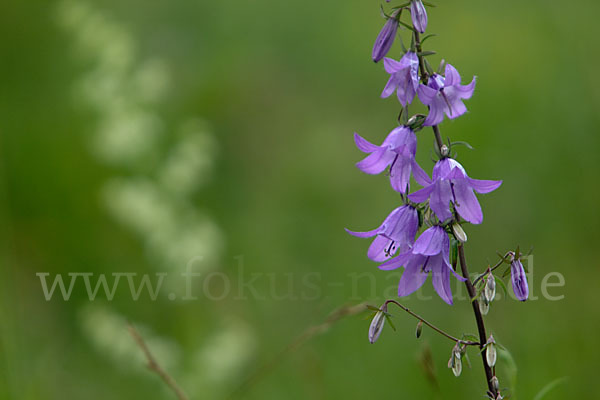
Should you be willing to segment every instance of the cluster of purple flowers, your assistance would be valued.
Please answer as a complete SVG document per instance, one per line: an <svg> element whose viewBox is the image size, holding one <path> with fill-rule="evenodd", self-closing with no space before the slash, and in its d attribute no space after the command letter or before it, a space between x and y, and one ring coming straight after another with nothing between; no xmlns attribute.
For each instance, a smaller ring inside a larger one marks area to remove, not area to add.
<svg viewBox="0 0 600 400"><path fill-rule="evenodd" d="M405 108L417 97L429 110L427 116L418 123L411 122L414 118L393 129L380 145L373 144L355 133L356 147L368 155L356 165L362 171L368 174L379 174L387 170L392 188L402 195L403 205L393 210L378 228L365 232L347 231L352 235L363 238L375 237L367 253L370 259L380 263L379 269L388 270L404 267L404 272L399 284L398 296L407 296L420 288L431 272L434 289L447 304L453 303L450 281L451 273L462 282L466 279L457 274L450 261L451 225L464 221L474 224L482 224L483 214L475 192L480 194L492 192L501 185L501 181L472 179L468 176L463 166L444 152L434 166L431 178L416 162L417 140L415 132L423 126L434 126L440 124L445 116L452 120L467 112L463 100L471 98L475 88L475 77L468 85L462 85L460 75L454 66L447 64L443 75L436 73L420 74L424 69L417 49L413 47L398 60L386 57L397 35L402 7L390 15L375 42L371 58L376 62L383 60L385 70L390 76L380 96L389 98L395 91L400 104ZM424 33L427 26L427 14L421 0L412 0L409 7L414 31ZM527 299L527 283L521 262L512 264L513 286L519 300ZM429 227L417 238L423 214L429 216L425 221ZM422 188L411 193L410 188L411 175Z"/></svg>

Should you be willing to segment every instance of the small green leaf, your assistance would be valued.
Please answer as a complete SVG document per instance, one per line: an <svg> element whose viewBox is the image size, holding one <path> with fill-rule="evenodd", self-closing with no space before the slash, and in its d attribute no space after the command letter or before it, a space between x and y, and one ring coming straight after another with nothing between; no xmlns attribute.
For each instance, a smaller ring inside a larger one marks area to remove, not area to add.
<svg viewBox="0 0 600 400"><path fill-rule="evenodd" d="M509 351L504 348L498 347L498 356L501 361L506 371L507 377L508 375L509 387L511 388L511 392L514 394L516 390L517 374L518 371L517 366L512 356Z"/></svg>
<svg viewBox="0 0 600 400"><path fill-rule="evenodd" d="M475 149L467 142L465 141L456 141L451 143L452 146L459 145L465 146L466 147L470 150L471 150Z"/></svg>
<svg viewBox="0 0 600 400"><path fill-rule="evenodd" d="M496 283L501 287L504 294L506 297L508 294L507 289L503 281L499 277L495 276L494 276Z"/></svg>
<svg viewBox="0 0 600 400"><path fill-rule="evenodd" d="M435 4L424 1L422 1L423 4L427 6L435 8L436 6Z"/></svg>
<svg viewBox="0 0 600 400"><path fill-rule="evenodd" d="M402 21L399 21L399 23L410 30L414 32L415 31L413 27L410 25Z"/></svg>
<svg viewBox="0 0 600 400"><path fill-rule="evenodd" d="M421 45L428 39L432 37L437 36L436 34L429 34L427 35L421 39Z"/></svg>
<svg viewBox="0 0 600 400"><path fill-rule="evenodd" d="M431 56L429 55L434 55L437 53L434 51L421 51L423 52L419 52L418 55L422 57Z"/></svg>

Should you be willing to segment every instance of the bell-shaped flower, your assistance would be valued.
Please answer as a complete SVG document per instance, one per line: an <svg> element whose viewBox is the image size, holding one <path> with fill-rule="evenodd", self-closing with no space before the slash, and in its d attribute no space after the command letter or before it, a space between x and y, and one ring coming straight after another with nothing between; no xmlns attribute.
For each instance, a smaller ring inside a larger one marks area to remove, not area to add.
<svg viewBox="0 0 600 400"><path fill-rule="evenodd" d="M527 300L529 292L527 279L524 268L521 262L517 257L511 263L511 281L514 293L516 297L519 301L523 301Z"/></svg>
<svg viewBox="0 0 600 400"><path fill-rule="evenodd" d="M448 118L453 119L463 115L467 110L462 100L470 98L474 92L475 84L475 76L469 85L461 85L461 78L457 70L452 65L447 64L445 70L445 77L437 74L432 75L428 81L427 85L421 84L417 90L418 95L421 102L429 107L429 113L423 124L425 126L432 126L437 125L443 121L444 112Z"/></svg>
<svg viewBox="0 0 600 400"><path fill-rule="evenodd" d="M411 250L385 262L378 267L383 270L392 270L402 266L405 268L399 284L398 293L400 297L409 295L419 289L424 283L430 272L434 288L440 297L448 304L453 305L452 294L450 284L450 275L451 271L461 282L466 280L456 273L449 262L449 250L450 242L446 231L440 226L433 226L422 233L416 241Z"/></svg>
<svg viewBox="0 0 600 400"><path fill-rule="evenodd" d="M424 33L427 27L428 19L425 7L421 0L413 0L410 5L411 15L412 22L415 29L420 33Z"/></svg>
<svg viewBox="0 0 600 400"><path fill-rule="evenodd" d="M394 209L377 229L365 232L357 232L346 229L346 231L352 235L363 238L375 237L369 249L367 254L370 259L377 262L382 262L393 256L397 251L404 252L409 250L413 245L418 228L419 222L418 214L416 209L408 204Z"/></svg>
<svg viewBox="0 0 600 400"><path fill-rule="evenodd" d="M431 180L421 174L414 175L418 183L425 187L409 195L409 200L419 203L423 203L429 199L429 205L441 222L453 217L450 206L451 202L455 209L464 220L474 224L479 224L484 220L481 208L474 191L481 194L490 192L496 189L501 185L502 181L484 180L473 179L469 177L462 165L452 158L444 158L435 164Z"/></svg>
<svg viewBox="0 0 600 400"><path fill-rule="evenodd" d="M381 146L374 145L355 133L354 137L357 147L362 151L369 154L366 158L357 163L357 167L362 171L369 174L378 174L382 172L389 166L389 174L391 186L398 192L402 193L406 193L409 184L411 173L418 175L423 179L428 178L428 176L416 162L415 158L417 143L416 134L407 126L401 126L392 130L383 142Z"/></svg>
<svg viewBox="0 0 600 400"><path fill-rule="evenodd" d="M384 68L390 77L381 95L382 98L387 98L396 90L398 99L403 107L412 102L419 86L419 78L418 74L419 62L416 53L409 51L398 61L390 58L384 58Z"/></svg>
<svg viewBox="0 0 600 400"><path fill-rule="evenodd" d="M377 37L374 44L372 52L372 58L374 62L380 61L389 51L395 39L397 33L398 25L397 14L398 16L398 11L396 11L388 18L385 24L380 32Z"/></svg>

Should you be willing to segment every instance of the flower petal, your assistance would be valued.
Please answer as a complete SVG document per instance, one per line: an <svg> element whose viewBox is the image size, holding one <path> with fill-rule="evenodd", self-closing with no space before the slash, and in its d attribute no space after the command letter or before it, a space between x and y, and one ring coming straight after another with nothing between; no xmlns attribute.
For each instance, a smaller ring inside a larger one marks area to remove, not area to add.
<svg viewBox="0 0 600 400"><path fill-rule="evenodd" d="M371 153L380 149L380 147L373 144L368 141L360 136L359 134L355 133L354 132L354 137L355 143L359 150L366 153Z"/></svg>
<svg viewBox="0 0 600 400"><path fill-rule="evenodd" d="M413 193L408 196L410 200L416 203L422 203L426 201L430 196L436 185L432 184L431 184Z"/></svg>
<svg viewBox="0 0 600 400"><path fill-rule="evenodd" d="M443 260L443 256L441 254L437 256L430 259L429 263L432 269L432 281L434 288L438 294L447 304L451 305L453 304L452 293L450 283L450 270L445 264Z"/></svg>
<svg viewBox="0 0 600 400"><path fill-rule="evenodd" d="M412 172L416 182L422 186L426 186L432 183L428 175L418 164L415 160L413 160L412 164Z"/></svg>
<svg viewBox="0 0 600 400"><path fill-rule="evenodd" d="M381 235L377 235L370 246L367 253L368 258L374 261L378 262L382 262L390 258L390 254L392 254L398 249L394 248L393 252L390 246L393 246L393 241L388 238Z"/></svg>
<svg viewBox="0 0 600 400"><path fill-rule="evenodd" d="M399 84L401 80L400 74L393 73L390 77L383 90L381 94L381 98L386 98L390 96L397 89Z"/></svg>
<svg viewBox="0 0 600 400"><path fill-rule="evenodd" d="M433 101L438 92L437 90L429 87L425 85L421 84L418 88L417 91L419 98L423 104L428 105L432 104Z"/></svg>
<svg viewBox="0 0 600 400"><path fill-rule="evenodd" d="M450 202L452 199L452 190L449 181L443 180L438 180L432 185L434 188L430 196L430 207L434 212L440 221L444 221L452 217L452 213L450 210Z"/></svg>
<svg viewBox="0 0 600 400"><path fill-rule="evenodd" d="M411 252L408 252L401 254L394 258L390 259L378 266L379 269L384 270L392 270L396 269L405 265L413 256Z"/></svg>
<svg viewBox="0 0 600 400"><path fill-rule="evenodd" d="M436 95L430 104L429 113L424 122L422 126L432 126L440 124L443 120L444 116L444 112L447 108L445 102L441 96Z"/></svg>
<svg viewBox="0 0 600 400"><path fill-rule="evenodd" d="M395 157L395 154L386 148L380 148L355 165L362 171L368 174L378 174L385 170Z"/></svg>
<svg viewBox="0 0 600 400"><path fill-rule="evenodd" d="M375 229L370 231L352 231L346 228L345 229L346 232L356 237L363 238L369 238L374 236L381 232L382 227L379 227Z"/></svg>
<svg viewBox="0 0 600 400"><path fill-rule="evenodd" d="M480 224L483 220L483 214L479 203L472 189L466 180L455 180L453 188L456 200L455 207L460 216L465 219L465 220L474 224Z"/></svg>
<svg viewBox="0 0 600 400"><path fill-rule="evenodd" d="M502 181L486 180L482 180L467 178L470 185L477 193L483 194L491 192L497 189L502 183Z"/></svg>
<svg viewBox="0 0 600 400"><path fill-rule="evenodd" d="M412 168L412 161L410 158L398 155L392 166L390 170L390 181L392 188L396 191L400 193L406 193L408 189Z"/></svg>
<svg viewBox="0 0 600 400"><path fill-rule="evenodd" d="M422 233L416 241L412 250L414 254L420 254L428 256L436 255L442 253L447 248L449 248L449 239L447 234L443 228L439 226L433 226Z"/></svg>
<svg viewBox="0 0 600 400"><path fill-rule="evenodd" d="M428 273L423 271L422 265L427 257L417 256L412 258L406 267L404 272L400 280L398 290L398 296L403 297L411 294L421 287L427 279Z"/></svg>
<svg viewBox="0 0 600 400"><path fill-rule="evenodd" d="M460 75L455 67L448 63L445 68L445 86L447 87L449 86L460 85L461 81L461 79Z"/></svg>

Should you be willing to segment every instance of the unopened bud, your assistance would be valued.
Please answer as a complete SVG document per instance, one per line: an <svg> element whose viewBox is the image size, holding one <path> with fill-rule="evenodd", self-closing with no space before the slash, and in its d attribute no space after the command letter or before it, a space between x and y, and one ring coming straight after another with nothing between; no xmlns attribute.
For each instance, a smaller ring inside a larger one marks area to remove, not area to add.
<svg viewBox="0 0 600 400"><path fill-rule="evenodd" d="M495 341L491 335L486 346L486 356L487 362L490 367L494 367L496 362L497 357L497 353Z"/></svg>
<svg viewBox="0 0 600 400"><path fill-rule="evenodd" d="M496 293L496 284L494 275L490 272L487 277L484 291L484 295L488 303L493 301L494 298Z"/></svg>
<svg viewBox="0 0 600 400"><path fill-rule="evenodd" d="M489 302L486 300L485 295L484 297L480 298L479 304L479 308L482 315L487 315L489 311Z"/></svg>
<svg viewBox="0 0 600 400"><path fill-rule="evenodd" d="M493 386L496 392L498 392L499 388L499 383L498 378L494 375L491 379L492 386Z"/></svg>
<svg viewBox="0 0 600 400"><path fill-rule="evenodd" d="M423 324L421 320L419 320L419 321L416 328L416 337L419 339L422 333L422 328Z"/></svg>
<svg viewBox="0 0 600 400"><path fill-rule="evenodd" d="M451 356L448 363L448 366L456 377L460 376L460 375L462 371L461 350L458 344L453 348Z"/></svg>
<svg viewBox="0 0 600 400"><path fill-rule="evenodd" d="M380 310L375 315L370 325L369 330L368 337L371 344L375 343L379 337L383 329L385 321L385 312Z"/></svg>
<svg viewBox="0 0 600 400"><path fill-rule="evenodd" d="M450 151L448 146L446 145L442 145L440 148L440 152L443 158L448 156Z"/></svg>
<svg viewBox="0 0 600 400"><path fill-rule="evenodd" d="M452 229L454 234L457 240L463 243L467 242L467 236L461 225L459 223L455 222L454 224L453 222Z"/></svg>

